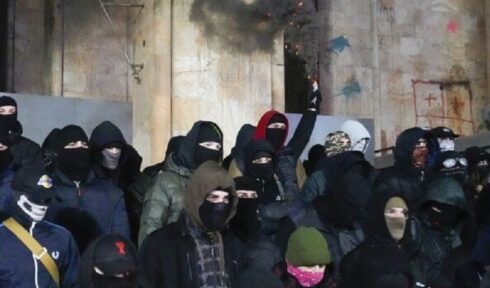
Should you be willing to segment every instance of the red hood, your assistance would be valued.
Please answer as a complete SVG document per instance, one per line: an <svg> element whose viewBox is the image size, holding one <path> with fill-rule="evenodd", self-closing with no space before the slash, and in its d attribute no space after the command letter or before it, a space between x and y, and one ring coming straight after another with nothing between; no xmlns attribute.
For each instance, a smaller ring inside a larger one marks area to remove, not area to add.
<svg viewBox="0 0 490 288"><path fill-rule="evenodd" d="M287 117L282 113L276 110L269 110L261 117L257 125L257 127L255 131L254 139L257 140L265 140L266 132L269 122L273 116L277 114L281 115L284 119L286 126L286 132L284 138L282 142L282 147L284 147L287 137L289 125Z"/></svg>

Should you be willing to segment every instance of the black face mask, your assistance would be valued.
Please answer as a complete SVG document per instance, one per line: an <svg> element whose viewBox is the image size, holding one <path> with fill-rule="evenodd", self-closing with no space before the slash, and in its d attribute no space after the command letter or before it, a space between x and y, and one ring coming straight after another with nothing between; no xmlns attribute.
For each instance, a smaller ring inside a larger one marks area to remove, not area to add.
<svg viewBox="0 0 490 288"><path fill-rule="evenodd" d="M274 148L274 149L278 150L283 147L281 146L284 144L285 134L286 136L286 131L285 129L271 128L267 128L266 133L266 139Z"/></svg>
<svg viewBox="0 0 490 288"><path fill-rule="evenodd" d="M93 287L96 288L132 288L136 287L136 276L134 273L128 277L118 278L104 275L100 275L94 272L92 276Z"/></svg>
<svg viewBox="0 0 490 288"><path fill-rule="evenodd" d="M13 113L15 114L7 115L0 115L0 119L1 117L5 122L9 130L14 131L15 131L18 129L17 118L17 113Z"/></svg>
<svg viewBox="0 0 490 288"><path fill-rule="evenodd" d="M271 160L271 162L262 164L252 163L250 165L251 176L256 177L254 178L268 179L272 178L274 174L274 166L272 162Z"/></svg>
<svg viewBox="0 0 490 288"><path fill-rule="evenodd" d="M60 170L73 181L83 181L87 176L89 172L91 167L90 158L90 153L88 149L83 148L65 149L62 149L57 159L57 165Z"/></svg>
<svg viewBox="0 0 490 288"><path fill-rule="evenodd" d="M256 238L259 226L258 207L259 202L258 199L239 199L237 207L237 211L236 215L232 219L230 225L237 236L246 241L250 241Z"/></svg>
<svg viewBox="0 0 490 288"><path fill-rule="evenodd" d="M226 203L213 203L209 201L205 200L203 204L199 207L199 215L203 224L209 231L214 232L220 231L224 226L229 215L230 211L230 204Z"/></svg>
<svg viewBox="0 0 490 288"><path fill-rule="evenodd" d="M441 230L453 228L461 217L461 210L458 208L451 205L444 204L435 202L432 202L424 211L427 219L433 228L437 230ZM435 211L432 207L433 207L440 211L440 212Z"/></svg>
<svg viewBox="0 0 490 288"><path fill-rule="evenodd" d="M205 162L210 160L218 162L220 161L221 150L214 150L202 147L203 146L197 145L196 150L195 148L194 156L195 168L199 167L201 164Z"/></svg>

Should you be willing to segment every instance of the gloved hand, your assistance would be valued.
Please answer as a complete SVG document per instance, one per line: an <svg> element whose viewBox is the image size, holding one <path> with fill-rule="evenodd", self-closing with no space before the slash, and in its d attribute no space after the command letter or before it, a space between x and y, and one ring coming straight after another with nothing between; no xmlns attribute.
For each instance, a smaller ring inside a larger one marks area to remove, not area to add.
<svg viewBox="0 0 490 288"><path fill-rule="evenodd" d="M322 97L320 92L318 88L318 83L315 81L313 84L313 90L309 97L308 108L308 110L317 111L319 111L319 107L322 100Z"/></svg>

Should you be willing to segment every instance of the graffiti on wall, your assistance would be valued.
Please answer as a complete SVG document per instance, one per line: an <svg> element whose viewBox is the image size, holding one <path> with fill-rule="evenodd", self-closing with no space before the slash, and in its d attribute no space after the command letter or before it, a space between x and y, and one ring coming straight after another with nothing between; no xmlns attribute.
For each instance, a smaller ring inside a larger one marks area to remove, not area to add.
<svg viewBox="0 0 490 288"><path fill-rule="evenodd" d="M474 133L474 121L472 107L472 94L469 81L460 81L450 82L432 81L412 80L415 113L416 117L416 126L433 128L439 126L446 126L454 130L457 134L464 135L470 135Z"/></svg>
<svg viewBox="0 0 490 288"><path fill-rule="evenodd" d="M339 54L345 50L343 49L350 48L351 48L348 38L342 35L330 40L328 48L328 52L332 52L336 54Z"/></svg>

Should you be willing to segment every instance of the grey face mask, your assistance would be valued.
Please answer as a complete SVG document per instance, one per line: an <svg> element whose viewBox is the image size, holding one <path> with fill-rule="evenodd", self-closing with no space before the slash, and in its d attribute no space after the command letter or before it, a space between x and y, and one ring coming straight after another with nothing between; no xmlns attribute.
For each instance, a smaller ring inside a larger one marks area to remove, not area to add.
<svg viewBox="0 0 490 288"><path fill-rule="evenodd" d="M116 169L118 166L122 151L120 148L106 148L101 151L102 155L101 164L106 168L112 170Z"/></svg>

